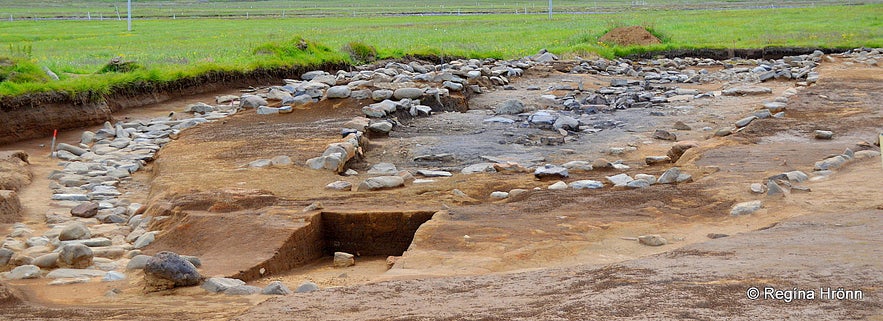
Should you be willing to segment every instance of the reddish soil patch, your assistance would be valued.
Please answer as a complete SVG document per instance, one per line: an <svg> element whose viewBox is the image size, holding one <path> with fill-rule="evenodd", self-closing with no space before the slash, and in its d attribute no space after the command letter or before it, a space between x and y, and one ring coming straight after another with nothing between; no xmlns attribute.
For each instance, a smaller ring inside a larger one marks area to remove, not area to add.
<svg viewBox="0 0 883 321"><path fill-rule="evenodd" d="M599 39L600 42L608 43L612 43L624 46L639 45L643 46L645 45L660 44L661 42L659 39L649 32L644 27L638 26L631 26L627 27L620 27L612 29L600 38Z"/></svg>

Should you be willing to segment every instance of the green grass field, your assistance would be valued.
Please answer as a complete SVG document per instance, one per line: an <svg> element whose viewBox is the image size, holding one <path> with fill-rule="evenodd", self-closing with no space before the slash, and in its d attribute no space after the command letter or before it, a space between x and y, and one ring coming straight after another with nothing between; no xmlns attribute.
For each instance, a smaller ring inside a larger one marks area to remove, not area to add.
<svg viewBox="0 0 883 321"><path fill-rule="evenodd" d="M642 51L682 48L757 48L770 46L825 47L848 48L862 46L883 47L883 4L857 6L828 6L811 8L713 11L703 10L652 11L644 10L625 13L583 15L556 15L551 21L543 14L516 15L349 17L250 19L158 19L136 20L133 32L126 32L126 21L30 21L0 22L0 56L14 56L18 60L49 68L59 74L62 80L49 82L3 81L0 85L0 94L5 96L54 90L108 92L116 86L137 81L167 81L215 70L246 71L261 67L268 68L316 64L328 61L342 62L349 58L339 51L345 43L356 41L376 47L380 58L394 58L412 54L430 54L442 56L515 58L531 54L544 47L558 54L586 56L594 54L609 57ZM666 43L648 48L622 48L598 43L597 39L608 29L622 25L644 25L662 36ZM255 54L255 48L270 43L284 43L298 37L321 44L324 48L291 55ZM132 73L95 74L106 63L117 55L137 62L144 67Z"/></svg>

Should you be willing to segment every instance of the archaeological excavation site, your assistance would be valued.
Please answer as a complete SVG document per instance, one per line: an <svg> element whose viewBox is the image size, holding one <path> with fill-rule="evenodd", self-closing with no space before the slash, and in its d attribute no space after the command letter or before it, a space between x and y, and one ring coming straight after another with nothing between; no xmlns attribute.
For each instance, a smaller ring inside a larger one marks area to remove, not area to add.
<svg viewBox="0 0 883 321"><path fill-rule="evenodd" d="M116 95L105 101L70 104L47 95L46 101L3 105L0 154L0 280L0 319L50 320L423 320L860 319L879 319L883 310L883 184L880 139L883 127L883 49L837 50L694 51L613 59L561 57L547 50L516 60L406 58L356 66L334 66L182 87L181 91ZM55 141L45 134L59 128Z"/></svg>

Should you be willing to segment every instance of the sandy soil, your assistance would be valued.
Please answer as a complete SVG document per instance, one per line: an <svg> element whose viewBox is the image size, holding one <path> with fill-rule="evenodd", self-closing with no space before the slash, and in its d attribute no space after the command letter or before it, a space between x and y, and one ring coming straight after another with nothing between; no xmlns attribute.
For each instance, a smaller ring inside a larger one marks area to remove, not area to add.
<svg viewBox="0 0 883 321"><path fill-rule="evenodd" d="M8 301L0 314L3 318L134 319L215 319L262 320L280 317L317 320L435 320L730 319L880 318L883 305L878 284L883 279L880 240L880 159L852 163L828 178L804 184L813 191L771 198L751 194L746 186L787 170L811 171L814 162L883 132L879 70L826 62L819 83L791 98L786 120L758 120L745 130L725 138L715 138L701 127L725 127L792 86L789 82L767 82L774 95L754 97L725 97L683 103L694 108L665 108L662 116L650 116L648 109L632 109L597 115L597 121L618 121L625 124L594 134L580 134L561 146L524 145L508 128L481 123L488 110L508 98L521 98L532 108L542 108L530 86L584 85L587 89L608 84L609 78L534 70L514 84L518 90L491 92L471 100L469 113L447 113L411 121L387 138L372 141L364 162L353 166L361 172L380 161L394 162L401 169L435 168L456 169L482 160L482 156L514 157L522 161L561 163L569 160L620 159L633 168L624 172L660 175L668 166L645 166L643 156L664 155L672 143L651 139L654 129L670 129L682 140L700 140L700 146L677 165L694 176L694 183L656 186L643 190L547 191L551 181L538 181L529 174L456 175L430 184L379 192L334 192L323 189L326 184L341 179L357 183L361 177L344 177L299 166L339 137L339 125L360 113L356 105L326 102L287 115L269 116L242 114L190 130L163 149L149 171L135 179L134 195L151 202L232 188L267 191L280 199L273 206L222 214L195 212L190 214L236 217L231 223L251 219L253 224L206 224L193 226L205 243L220 242L225 247L209 250L175 241L181 234L165 233L147 251L157 251L175 245L179 252L200 251L209 274L233 275L243 267L229 262L249 262L271 254L279 237L260 224L302 219L301 208L319 200L327 211L439 211L418 230L410 247L394 268L386 272L385 257L357 257L356 267L332 270L328 256L291 271L278 271L251 283L259 286L278 279L293 288L306 279L321 285L323 291L277 298L210 295L198 288L180 289L167 293L142 295L138 276L118 287L120 295L104 298L111 286L97 283L51 287L43 281L19 281L6 283L23 301ZM862 301L806 300L791 302L746 299L750 286L806 289L831 286L865 291ZM45 201L52 160L32 161L36 182L22 192L29 222L38 228L43 213L54 209ZM255 159L289 155L297 166L288 168L250 169L243 167ZM735 202L764 199L764 209L748 217L730 217L727 212ZM510 201L494 201L487 196L494 190L542 188ZM454 161L432 165L414 163L413 156L440 153L456 154ZM659 247L642 246L630 238L647 234L662 234L670 243ZM577 172L568 180L601 179L620 171ZM835 140L818 142L810 137L815 128L836 131ZM605 154L610 147L636 146L638 150L615 156ZM526 130L514 133L532 141L550 133ZM682 87L720 91L723 83ZM676 132L670 128L679 119L694 129ZM39 154L34 141L13 146ZM472 198L467 203L450 192L457 188ZM733 236L709 241L708 233L721 233ZM247 243L234 237L249 232ZM76 140L78 134L70 133L64 141ZM153 111L166 113L170 105Z"/></svg>

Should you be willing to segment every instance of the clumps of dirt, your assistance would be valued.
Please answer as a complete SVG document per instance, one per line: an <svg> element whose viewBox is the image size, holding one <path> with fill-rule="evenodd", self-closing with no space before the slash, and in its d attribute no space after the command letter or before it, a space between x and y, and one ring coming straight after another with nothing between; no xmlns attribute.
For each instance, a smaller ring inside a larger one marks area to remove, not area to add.
<svg viewBox="0 0 883 321"><path fill-rule="evenodd" d="M646 45L661 44L661 41L643 27L639 26L631 26L627 27L618 27L611 30L601 37L599 39L600 42L607 43L611 43L623 46L639 45L644 46Z"/></svg>

